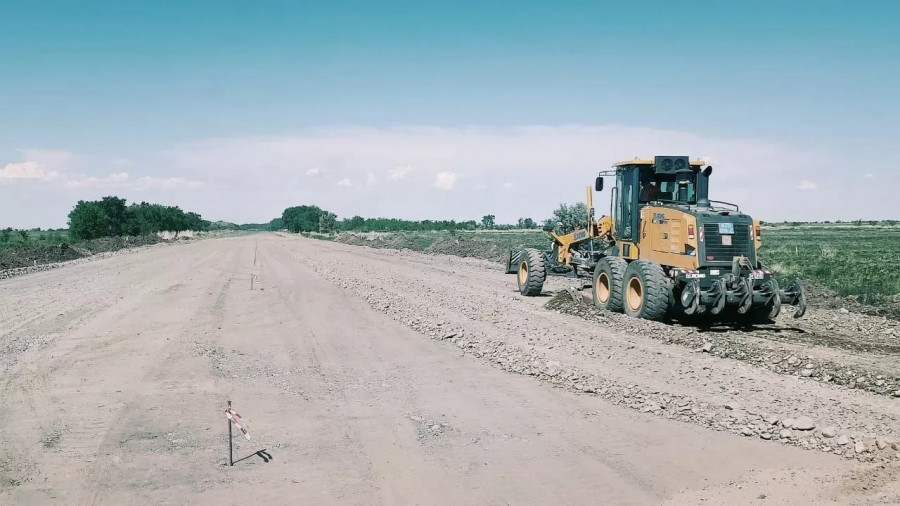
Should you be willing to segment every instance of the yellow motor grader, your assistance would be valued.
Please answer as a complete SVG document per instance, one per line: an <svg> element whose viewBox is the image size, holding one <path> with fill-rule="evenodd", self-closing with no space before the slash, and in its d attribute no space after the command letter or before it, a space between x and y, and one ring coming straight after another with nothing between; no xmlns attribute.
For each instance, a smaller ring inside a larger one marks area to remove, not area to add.
<svg viewBox="0 0 900 506"><path fill-rule="evenodd" d="M753 323L763 323L777 317L783 304L798 306L793 317L802 317L806 310L805 290L799 282L787 290L780 289L773 272L759 261L758 251L762 244L760 222L741 212L737 205L708 199L708 189L712 167L686 156L657 156L652 159L636 159L619 162L596 178L594 190L603 190L605 175L616 178L611 194L610 215L595 220L591 187L587 188L587 223L564 235L548 229L552 242L549 251L530 249L510 251L507 273L516 274L520 293L527 296L540 295L547 275L560 275L580 279L584 285L591 285L595 306L637 317L658 321L683 315L720 314L730 312Z"/></svg>

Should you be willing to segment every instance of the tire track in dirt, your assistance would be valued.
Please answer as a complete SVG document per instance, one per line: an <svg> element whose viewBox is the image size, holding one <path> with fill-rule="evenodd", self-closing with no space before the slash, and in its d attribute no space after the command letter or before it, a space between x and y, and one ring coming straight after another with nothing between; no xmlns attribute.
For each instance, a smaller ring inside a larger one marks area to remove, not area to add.
<svg viewBox="0 0 900 506"><path fill-rule="evenodd" d="M120 460L117 456L121 451L121 444L128 441L136 434L140 438L149 413L159 410L162 394L156 391L143 391L139 389L132 392L107 422L103 424L103 437L94 451L94 464L83 471L83 482L87 487L78 504L94 505L101 503L102 496L110 481L116 479L113 471ZM160 385L168 378L185 380L185 371L182 364L185 353L193 347L194 332L183 326L183 317L179 315L177 319L170 320L170 324L163 327L164 331L148 338L155 338L157 343L149 354L150 361L142 368L137 384ZM239 271L240 251L233 249L227 252L213 251L182 272L188 273L203 266L225 264L222 275L212 276L210 282L199 293L216 293L216 298L198 297L189 311L191 320L203 318L213 314L213 322L222 318L222 311L234 278L233 273ZM171 293L158 293L162 299L171 299ZM165 337L170 329L176 332L172 337ZM151 432L152 436L158 437L162 435L157 432ZM148 300L147 305L153 307L153 303ZM180 291L186 288L182 284Z"/></svg>

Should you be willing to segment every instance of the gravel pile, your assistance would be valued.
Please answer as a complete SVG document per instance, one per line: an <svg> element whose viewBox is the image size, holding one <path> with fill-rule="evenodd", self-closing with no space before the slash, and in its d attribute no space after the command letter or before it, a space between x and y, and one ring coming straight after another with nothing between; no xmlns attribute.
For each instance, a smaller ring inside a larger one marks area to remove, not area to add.
<svg viewBox="0 0 900 506"><path fill-rule="evenodd" d="M746 361L775 372L867 391L881 395L900 397L900 369L890 367L886 370L855 367L844 362L830 360L802 353L794 347L778 346L779 341L787 343L820 344L857 351L872 352L893 356L900 354L900 331L897 321L883 318L879 321L846 312L819 311L808 314L809 320L800 322L791 318L792 308L786 308L775 324L746 327L725 324L717 326L701 327L638 320L599 309L590 304L574 302L567 292L556 293L546 305L547 309L576 316L604 325L610 325L661 340L669 344L678 344L720 357ZM840 338L851 330L857 330L854 336L847 339ZM807 331L795 326L802 325L815 330ZM817 335L815 331L825 332L829 335ZM843 334L837 329L838 325L842 327Z"/></svg>

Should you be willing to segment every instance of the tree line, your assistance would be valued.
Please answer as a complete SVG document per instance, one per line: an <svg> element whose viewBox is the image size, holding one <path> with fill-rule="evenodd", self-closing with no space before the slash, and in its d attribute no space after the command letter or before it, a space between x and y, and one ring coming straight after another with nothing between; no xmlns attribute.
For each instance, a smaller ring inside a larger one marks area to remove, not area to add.
<svg viewBox="0 0 900 506"><path fill-rule="evenodd" d="M483 216L480 221L472 220L461 221L451 220L406 220L394 218L365 218L360 216L338 219L336 214L313 205L303 205L286 208L281 217L273 219L267 224L246 224L239 228L247 230L287 230L294 233L305 232L331 233L347 231L354 232L404 232L427 231L456 231L534 229L541 227L533 218L519 218L515 224L499 224L493 214ZM584 226L587 219L587 209L584 202L572 205L561 204L554 212L552 217L543 221L542 227L551 228L566 234L578 226Z"/></svg>
<svg viewBox="0 0 900 506"><path fill-rule="evenodd" d="M197 213L183 211L177 206L168 206L144 202L128 205L125 199L112 196L108 196L96 201L79 201L68 215L69 233L73 240L87 240L111 236L132 236L152 234L163 231L171 231L177 233L188 230L203 231L210 229L210 222L205 220Z"/></svg>

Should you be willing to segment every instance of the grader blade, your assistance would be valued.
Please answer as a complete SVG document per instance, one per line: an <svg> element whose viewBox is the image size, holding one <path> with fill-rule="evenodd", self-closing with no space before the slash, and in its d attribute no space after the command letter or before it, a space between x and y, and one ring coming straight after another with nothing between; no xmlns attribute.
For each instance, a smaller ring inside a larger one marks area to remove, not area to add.
<svg viewBox="0 0 900 506"><path fill-rule="evenodd" d="M575 287L568 287L566 290L569 295L574 303L579 305L584 302L582 298L579 290Z"/></svg>

